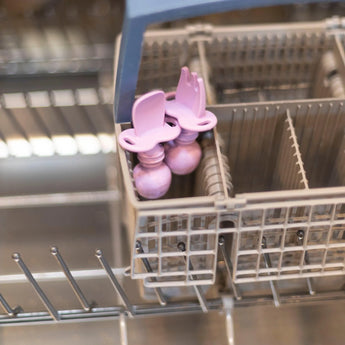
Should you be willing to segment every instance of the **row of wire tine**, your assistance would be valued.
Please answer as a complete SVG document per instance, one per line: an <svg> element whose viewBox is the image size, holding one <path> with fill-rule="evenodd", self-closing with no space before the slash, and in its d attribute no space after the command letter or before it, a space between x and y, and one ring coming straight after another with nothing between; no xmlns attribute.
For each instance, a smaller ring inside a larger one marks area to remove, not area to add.
<svg viewBox="0 0 345 345"><path fill-rule="evenodd" d="M35 291L54 321L60 321L61 317L59 313L40 286L27 266L19 253L13 253L12 258L18 265ZM85 312L92 312L92 309L96 306L96 302L89 302L76 281L57 247L53 246L50 251L51 253L56 259L76 296ZM106 273L119 297L125 309L126 314L131 317L133 316L133 306L124 290L118 280L109 264L105 258L101 250L97 248L95 255ZM0 293L0 304L10 317L14 317L24 310L19 306L12 309L4 297Z"/></svg>
<svg viewBox="0 0 345 345"><path fill-rule="evenodd" d="M123 313L131 317L135 316L136 311L134 306L130 301L125 291L119 282L111 267L105 258L101 250L97 249L95 254L106 273L124 308ZM50 315L56 321L61 321L61 316L46 295L27 266L19 253L13 253L12 258L18 265L35 291ZM97 303L88 301L56 246L52 246L50 252L56 259L76 296L85 312L91 312ZM231 260L227 249L225 245L225 238L222 234L219 238L218 244L229 276L230 287L236 300L241 300L242 297L238 288L233 279L233 269ZM0 304L8 315L10 317L15 317L24 310L19 306L12 308L0 292ZM201 310L205 313L209 311L208 302L205 296L202 288L198 285L193 285ZM272 292L274 304L277 308L280 304L280 296L275 282L270 280L270 285ZM166 306L168 302L161 288L155 287L154 289L159 303L162 307ZM152 272L152 268L147 258L142 258L142 263L145 269L148 273ZM308 277L307 283L310 296L315 294L311 279ZM144 250L140 241L136 241L136 253L144 254ZM264 255L265 266L269 268L272 266L269 254ZM185 242L179 242L178 248L183 254L186 250ZM303 241L304 233L301 229L297 234L299 242ZM265 236L262 241L262 248L267 248ZM197 280L197 276L191 275L190 280ZM188 265L192 271L192 264L189 260ZM305 261L309 260L307 255Z"/></svg>
<svg viewBox="0 0 345 345"><path fill-rule="evenodd" d="M12 258L20 268L54 321L61 321L61 316L58 311L53 305L34 277L32 273L25 263L23 259L19 253L13 253ZM125 291L119 282L107 260L105 258L101 250L97 248L95 255L106 273L124 308L124 313L131 317L135 316L135 309L129 299ZM50 251L53 256L55 257L79 302L85 312L92 312L92 309L96 306L96 302L89 302L76 281L57 247L53 246ZM16 317L18 314L23 312L23 309L19 306L12 308L0 292L0 304L9 317ZM208 312L207 301L200 286L193 286L200 305L201 310L204 312ZM154 288L158 301L161 306L167 306L167 299L160 288ZM144 267L147 272L152 272L151 266L147 259L143 258L142 261ZM144 250L140 241L136 241L136 249L138 253L143 253ZM179 249L183 252L185 251L185 244L181 242L179 245ZM192 265L190 261L188 265Z"/></svg>

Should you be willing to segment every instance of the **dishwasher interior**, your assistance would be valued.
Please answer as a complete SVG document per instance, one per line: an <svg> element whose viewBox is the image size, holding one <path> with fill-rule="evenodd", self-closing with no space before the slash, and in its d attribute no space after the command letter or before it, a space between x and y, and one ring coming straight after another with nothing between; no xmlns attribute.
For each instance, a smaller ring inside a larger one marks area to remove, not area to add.
<svg viewBox="0 0 345 345"><path fill-rule="evenodd" d="M137 194L130 176L135 157L116 147L115 137L127 124L117 125L114 132L113 107L114 37L119 33L124 5L120 2L97 0L85 8L82 1L38 1L30 10L4 2L1 12L4 22L1 36L0 155L0 213L1 229L0 302L3 312L0 316L0 343L5 344L147 344L152 343L181 344L340 344L345 335L341 325L344 318L345 221L344 152L345 46L343 18L330 16L345 12L342 3L286 6L285 12L275 8L247 14L259 14L258 21L287 21L282 24L226 26L231 15L205 18L212 25L184 21L154 27L146 32L136 94L140 95L156 88L172 91L176 85L181 67L186 65L204 77L208 107L217 115L218 125L214 135L201 137L205 157L196 173L184 178L174 177L170 191L162 201L144 201ZM216 184L206 184L210 177L206 149L219 161ZM182 241L189 244L187 261L175 246ZM138 254L134 245L139 241L143 252ZM240 10L235 14L249 24ZM115 58L119 53L119 44L115 44ZM220 198L215 209L215 195Z"/></svg>

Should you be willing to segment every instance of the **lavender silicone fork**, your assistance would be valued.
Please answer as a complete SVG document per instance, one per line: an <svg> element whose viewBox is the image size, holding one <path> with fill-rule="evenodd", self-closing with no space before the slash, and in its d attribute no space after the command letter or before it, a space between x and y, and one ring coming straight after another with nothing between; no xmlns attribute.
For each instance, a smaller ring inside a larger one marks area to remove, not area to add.
<svg viewBox="0 0 345 345"><path fill-rule="evenodd" d="M164 195L169 189L171 182L171 172L167 165L163 162L165 156L164 151L164 147L159 143L173 140L179 135L181 130L176 120L172 118L165 121L165 96L163 91L152 91L142 96L135 101L132 110L133 127L122 132L119 136L119 143L121 147L129 151L138 153L139 164L137 164L133 171L133 175L137 191L142 196L148 199L155 199Z"/></svg>
<svg viewBox="0 0 345 345"><path fill-rule="evenodd" d="M203 81L196 73L190 73L187 67L182 67L181 74L176 91L175 100L166 100L166 114L178 120L178 122L182 130L178 138L172 142L167 143L165 149L166 156L165 160L167 164L174 173L180 175L188 174L195 170L199 163L201 158L201 149L198 143L195 141L199 132L203 132L211 129L217 124L217 119L214 114L206 110L206 102L205 89Z"/></svg>

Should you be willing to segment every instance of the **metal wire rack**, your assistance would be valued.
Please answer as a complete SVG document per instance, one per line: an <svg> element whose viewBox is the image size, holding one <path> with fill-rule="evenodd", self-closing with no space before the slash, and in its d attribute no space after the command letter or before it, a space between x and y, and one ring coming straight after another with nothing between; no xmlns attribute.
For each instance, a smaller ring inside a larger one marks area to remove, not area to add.
<svg viewBox="0 0 345 345"><path fill-rule="evenodd" d="M20 306L11 307L4 296L0 294L0 303L6 314L0 316L1 324L38 323L56 321L81 321L93 318L120 317L121 314L129 317L170 313L221 310L228 308L232 309L234 305L229 305L220 298L206 299L203 292L195 293L200 302L189 301L185 302L167 301L161 289L155 288L159 303L155 304L132 304L121 284L122 276L128 275L128 268L112 269L100 249L94 252L102 269L71 271L57 247L51 247L51 253L56 259L61 271L38 273L32 273L19 253L15 253L11 256L22 272L22 274L0 276L0 284L19 283L27 280L30 284L45 307L46 311L25 312ZM78 284L77 280L91 277L97 280L105 277L109 279L114 290L120 299L121 305L108 307L97 307L97 301L89 301ZM57 310L40 286L39 282L58 281L63 279L68 281L81 306L81 309L65 310ZM345 291L340 291L312 293L286 294L279 296L279 303L314 302L320 300L345 299ZM236 299L234 303L236 307L245 307L254 304L264 305L272 303L272 296L256 296L242 297L235 287ZM225 237L221 236L219 240L219 245L226 264L230 264L229 255L224 245Z"/></svg>
<svg viewBox="0 0 345 345"><path fill-rule="evenodd" d="M3 158L9 155L14 156L22 156L34 154L41 156L56 154L72 154L77 152L86 153L90 149L92 154L98 151L109 152L114 148L113 135L113 123L111 109L111 89L78 88L76 89L69 89L45 91L35 91L24 93L3 93L0 97L1 108L0 113L0 140L1 154ZM88 149L88 145L83 145L87 140L90 144L90 138L94 145Z"/></svg>
<svg viewBox="0 0 345 345"><path fill-rule="evenodd" d="M81 74L79 73L111 72L113 65L113 36L120 31L122 2L106 1L91 1L86 8L82 1L64 1L56 2L50 1L42 2L38 8L31 8L29 3L26 10L22 4L24 14L19 13L13 14L3 5L0 9L1 22L0 51L1 58L0 65L0 74L10 76L59 73Z"/></svg>

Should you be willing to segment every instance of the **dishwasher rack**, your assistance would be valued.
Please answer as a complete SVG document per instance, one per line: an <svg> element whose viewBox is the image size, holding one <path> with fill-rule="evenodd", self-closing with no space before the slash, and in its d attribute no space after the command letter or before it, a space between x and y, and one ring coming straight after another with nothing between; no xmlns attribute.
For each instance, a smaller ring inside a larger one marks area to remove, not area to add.
<svg viewBox="0 0 345 345"><path fill-rule="evenodd" d="M120 16L123 10L123 2L106 1L89 1L87 8L82 1L48 1L34 3L23 4L18 8L24 13L11 13L11 10L2 5L0 9L1 19L0 73L8 77L22 75L33 76L34 74L69 73L70 75L83 73L106 72L112 71L113 63L113 46L114 32L119 32L121 28L121 21Z"/></svg>
<svg viewBox="0 0 345 345"><path fill-rule="evenodd" d="M79 152L83 154L102 152L106 153L113 150L113 124L111 108L112 97L110 88L89 88L83 88L43 91L35 91L8 93L0 94L0 121L1 131L0 138L1 156L4 158L8 156L29 156L33 153L39 156L48 156L56 154L64 155L73 154ZM96 122L92 115L96 112L100 115ZM87 145L86 142L91 140L93 145Z"/></svg>
<svg viewBox="0 0 345 345"><path fill-rule="evenodd" d="M152 247L148 245L147 239L156 238L152 231L156 232L157 226L169 226L171 239L175 236L175 231L182 227L178 236L197 238L195 253L190 253L200 256L206 254L214 257L218 256L218 246L224 257L224 263L233 278L232 286L238 298L235 305L248 305L256 299L256 303L271 303L272 299L266 291L264 282L276 280L282 283L282 292L285 288L283 280L288 281L293 278L305 278L310 283L310 279L319 276L334 276L343 274L342 239L343 209L343 188L309 191L308 183L313 183L313 187L323 182L320 174L309 177L302 162L304 160L307 168L313 166L314 158L305 161L306 154L303 150L304 146L296 144L302 136L304 122L309 112L316 107L319 111L317 123L320 128L330 126L329 118L334 113L329 110L341 111L343 104L341 100L327 99L279 101L281 95L273 90L271 96L279 99L274 102L263 102L250 104L216 105L211 108L217 115L222 128L229 129L228 118L230 113L234 119L241 119L239 123L231 128L234 134L230 138L233 142L220 131L211 140L216 147L217 158L225 147L238 145L238 138L250 137L238 131L251 131L250 127L246 127L250 120L261 114L270 114L266 119L284 135L278 136L282 143L277 153L277 181L272 181L279 189L281 185L293 190L287 194L292 201L287 201L278 192L270 192L260 195L252 192L264 191L269 184L263 170L249 185L245 180L238 180L243 168L239 165L231 163L239 158L234 155L229 157L234 190L241 197L229 198L229 204L224 204L221 198L216 201L211 197L198 198L202 203L203 216L199 210L185 208L180 212L178 208L172 215L167 215L167 211L156 209L155 214L150 207L138 213L144 220L135 239L140 240L144 253L135 254L140 261L136 264L148 262L152 270L149 274L138 271L138 277L160 277L152 260L157 254L146 255L147 250L156 250L157 240ZM54 141L53 136L37 130L42 125L37 114L41 114L49 127L49 117L72 118L66 114L73 114L76 118L70 133L64 127L61 133L68 133L71 137L90 132L88 115L95 111L105 114L105 123L101 129L92 132L96 138L102 133L111 133L109 105L111 101L105 96L108 90L80 89L74 90L62 90L47 92L10 93L3 95L2 119L7 119L6 136L2 141L10 143L12 133L14 138L29 142L38 134ZM2 208L16 207L28 205L43 205L61 203L87 203L110 202L119 198L117 192L111 192L57 194L50 197L44 196L22 197L3 197L1 203ZM304 83L310 86L310 78L314 77L313 70L325 52L332 51L338 69L343 68L339 61L343 55L341 30L327 30L327 22L309 25L314 34L319 24L319 31L315 34L320 45L314 48L313 52L319 56L309 60L305 74L301 74ZM201 304L168 303L168 308L160 306L155 307L137 306L138 313L186 310L222 308L222 300L206 301L205 295L209 292L195 288ZM184 34L182 41L186 45L190 39L195 53L185 57L204 61L205 45L211 44L210 35L211 28L206 26L206 36L202 34L201 26L179 31ZM192 274L195 278L190 279L191 274L185 271L185 263L178 263L178 268L183 270L182 277L188 277L187 285L209 284L214 282L216 269L220 264L218 259L213 258L210 266L203 272L206 261L201 260L201 268ZM51 320L50 313L18 313L7 304L3 295L3 304L9 315L2 318L3 322L15 323L23 318L27 321L33 320L38 321ZM149 67L151 47L160 47L149 40L166 40L169 36L174 40L176 48L176 33L160 31L147 34L142 69ZM126 309L100 309L94 308L90 311L67 312L69 311L53 312L56 317L61 314L61 319L93 317L108 310L110 316ZM258 43L258 36L267 43L267 38L257 34L257 30L241 32L241 28L232 30L219 28L219 33L226 37L232 34L238 39L242 34L246 43L252 36ZM291 42L296 42L296 36L304 44L303 38L305 34L299 24L282 29ZM177 283L170 279L166 284L148 279L146 285L162 290L168 295L170 286L186 285L182 279ZM263 300L244 295L248 286L255 282L262 282L263 290L259 290L259 295L267 295ZM331 158L340 164L334 166L331 181L336 181L343 175L341 162L342 156L339 150L337 159ZM342 292L321 292L305 299L315 300L326 298L342 297ZM178 49L174 55L169 55L173 64L178 62L182 65L189 61L182 60ZM212 93L212 73L208 74L199 62L209 89ZM293 174L293 179L289 180L283 165L284 161L288 163ZM279 301L296 301L296 297L282 293ZM229 188L225 181L220 181L222 196L227 195ZM191 233L185 232L183 225L194 221L196 229L191 229ZM331 222L335 228L331 236L327 236L326 228ZM274 139L268 137L270 127L261 126L263 133L270 141ZM26 115L25 120L31 119L31 128L22 122L24 112ZM320 92L324 92L328 96L332 89L326 85ZM157 72L157 77L152 73L154 82L159 83L161 74ZM275 82L260 80L259 85L266 82L268 88ZM228 245L229 238L235 233L237 239ZM224 93L233 86L228 86L225 79L223 89ZM140 85L145 85L149 88L154 87L146 81L138 86L141 93ZM304 229L308 230L302 235L298 238L297 232ZM219 145L218 135L223 136L223 145ZM255 169L256 159L249 166L251 170ZM312 197L309 202L304 200L306 193ZM174 77L163 79L171 81L171 85L175 84ZM224 209L224 205L234 208L231 212ZM202 281L199 277L204 273L209 275ZM167 257L174 257L177 252L171 251ZM72 271L72 275L79 276L83 273ZM39 279L45 279L44 275L34 274ZM330 127L324 136L336 129ZM153 229L145 236L146 227ZM164 42L163 47L170 49L170 45ZM275 296L279 287L274 287L273 291ZM109 271L96 273L105 276ZM284 145L291 149L284 153ZM263 158L262 163L268 164L267 158ZM270 26L266 30L272 32L274 27ZM154 52L154 56L160 60L160 55ZM303 295L303 285L298 287ZM120 159L126 156L120 151ZM215 94L210 98L223 97ZM138 201L147 205L152 202ZM287 265L287 260L296 263ZM238 71L243 70L244 66L239 66ZM342 122L336 122L338 129ZM204 243L211 246L204 249ZM292 75L287 72L287 80ZM290 255L289 259L285 259L284 255ZM299 187L301 192L293 191ZM124 270L114 272L123 274ZM184 199L184 203L193 199ZM275 53L280 48L274 47ZM176 189L176 196L181 191ZM172 203L180 201L171 199ZM219 167L222 176L224 171ZM241 194L248 191L252 194ZM332 253L329 260L328 252ZM122 169L128 166L122 164ZM344 184L342 180L336 183ZM167 219L167 224L161 221ZM221 88L217 85L218 93ZM184 254L178 253L179 258ZM311 261L307 262L307 255ZM306 34L311 35L308 29ZM285 241L282 246L282 237ZM290 67L290 72L295 67ZM185 218L180 219L180 214ZM178 240L172 242L176 244Z"/></svg>
<svg viewBox="0 0 345 345"><path fill-rule="evenodd" d="M19 91L11 86L0 97L0 152L5 157L19 157L23 155L65 155L65 143L71 145L74 154L118 152L121 192L111 180L107 190L58 193L49 195L5 196L0 197L0 209L35 207L107 204L111 208L126 198L122 212L132 254L130 267L113 268L112 260L95 247L95 253L102 268L73 270L55 246L51 251L62 270L37 273L24 254L15 253L12 259L18 264L21 274L0 275L0 287L29 282L38 297L33 311L20 308L8 300L6 292L0 291L0 303L5 312L0 318L0 325L12 325L80 321L109 318L119 318L124 345L126 336L126 318L133 317L190 312L225 311L231 328L232 308L260 305L319 302L345 298L343 286L345 246L344 136L340 133L344 125L344 51L343 18L333 18L325 21L309 23L228 28L197 25L183 29L148 31L145 36L144 47L137 91L138 95L158 87L170 92L176 84L180 67L187 64L202 75L205 81L209 107L218 117L218 129L200 138L205 156L196 175L185 179L176 178L167 199L156 202L140 201L132 182L131 169L136 157L114 148L111 89L108 85L85 87L79 73L109 73L111 44L106 44L96 65L88 53L76 65L48 60L47 64L37 63L29 72L27 61L21 60L3 74L42 72L58 65L57 73L76 72L76 87ZM81 306L60 309L49 296L53 285L63 281L69 283ZM81 284L85 279L104 287L110 284L106 280L110 280L116 302L105 306L92 301ZM132 278L137 279L143 300L139 302L127 292L128 285L137 283ZM216 183L210 183L211 166L216 158ZM183 241L188 249L182 253L176 245ZM313 137L306 126L311 124L318 135ZM49 148L48 153L39 151L42 142ZM117 133L130 124L116 124ZM324 160L332 167L332 172L324 168ZM264 154L273 142L276 149ZM322 147L322 157L317 155Z"/></svg>
<svg viewBox="0 0 345 345"><path fill-rule="evenodd" d="M127 225L131 233L132 259L131 278L143 280L145 287L173 288L191 286L210 286L215 283L220 241L227 252L224 256L232 281L233 293L240 298L244 283L269 282L276 306L280 303L276 285L279 280L284 287L294 280L305 281L310 293L315 294L314 281L317 277L344 276L344 150L344 55L342 18L333 18L325 22L231 28L198 25L178 30L146 32L137 88L138 95L161 86L166 91L173 90L181 66L190 65L204 77L210 110L218 117L218 125L211 139L215 157L209 164L218 171L217 176L209 175L203 163L193 177L173 177L172 187L164 200L154 201L143 200L137 194L133 183L132 172L135 156L118 147L123 180L123 193L127 195L126 213L131 215ZM220 193L213 197L207 190L210 178L216 179ZM144 259L151 264L150 270L144 270L141 263ZM129 124L117 124L117 136ZM149 299L150 292L143 288L142 295ZM186 250L181 252L179 244L185 243ZM328 290L333 290L333 281L329 280ZM234 196L229 193L229 179L233 190ZM137 250L138 243L144 248L141 252Z"/></svg>

